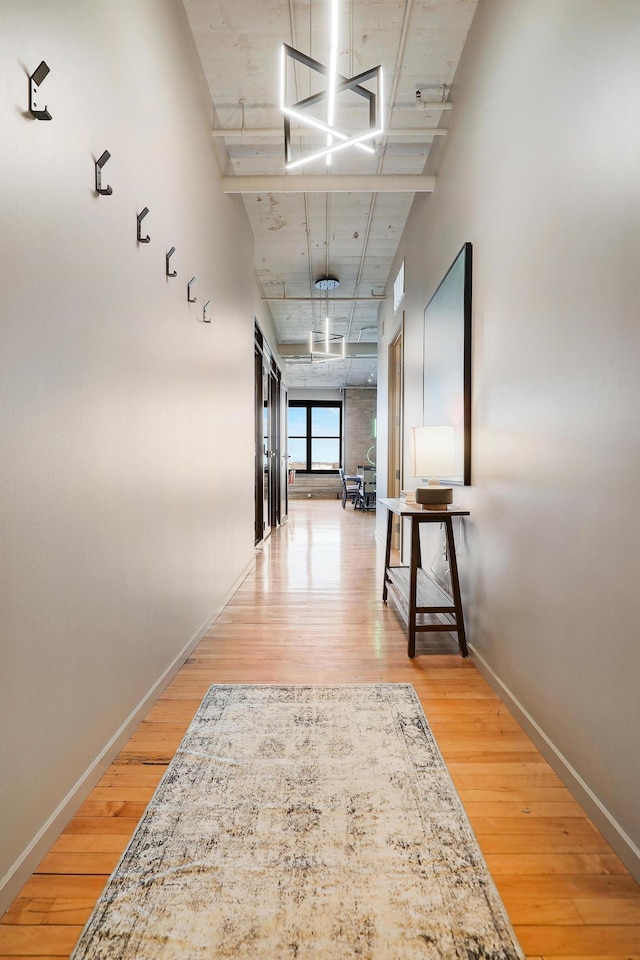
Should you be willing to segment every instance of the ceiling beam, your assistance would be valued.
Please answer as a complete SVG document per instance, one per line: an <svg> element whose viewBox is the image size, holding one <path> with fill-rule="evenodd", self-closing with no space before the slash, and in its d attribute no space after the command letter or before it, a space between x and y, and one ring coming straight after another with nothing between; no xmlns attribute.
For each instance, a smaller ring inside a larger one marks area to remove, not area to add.
<svg viewBox="0 0 640 960"><path fill-rule="evenodd" d="M436 177L419 174L411 175L350 175L290 175L257 175L253 176L241 175L223 177L223 189L225 194L250 193L320 193L353 192L379 193L400 192L434 192Z"/></svg>
<svg viewBox="0 0 640 960"><path fill-rule="evenodd" d="M345 344L345 353L347 358L377 358L378 345L377 342L352 342ZM308 340L303 343L278 343L278 351L283 358L291 357L308 356L310 349ZM338 355L334 359L341 359Z"/></svg>
<svg viewBox="0 0 640 960"><path fill-rule="evenodd" d="M276 128L217 128L211 130L211 134L214 138L237 139L244 139L248 140L265 138L272 139L283 139L283 130L280 126ZM435 137L443 137L447 135L447 129L441 128L394 128L385 130L383 135L387 138L399 137L403 139L429 139ZM326 133L312 128L291 130L291 139L312 138L326 138Z"/></svg>
<svg viewBox="0 0 640 960"><path fill-rule="evenodd" d="M289 295L281 296L263 296L260 301L265 302L280 303L293 302L312 303L317 304L325 301L320 295L315 297L307 296L293 296ZM366 295L349 297L347 296L331 296L329 302L332 304L336 303L369 302L380 302L386 300L386 295L383 294L379 295Z"/></svg>

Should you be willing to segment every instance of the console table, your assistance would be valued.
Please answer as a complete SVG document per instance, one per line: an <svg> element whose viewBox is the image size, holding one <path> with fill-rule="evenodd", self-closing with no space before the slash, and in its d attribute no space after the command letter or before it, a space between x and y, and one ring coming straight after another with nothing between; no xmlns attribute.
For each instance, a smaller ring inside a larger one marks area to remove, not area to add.
<svg viewBox="0 0 640 960"><path fill-rule="evenodd" d="M448 631L457 633L460 654L464 657L468 656L460 591L452 521L454 517L469 516L469 511L452 507L442 510L426 509L397 498L379 498L378 503L387 508L387 527L383 591L382 600L387 604L389 587L393 592L401 612L406 615L408 626L408 657L415 658L416 632ZM447 594L421 567L420 526L424 523L442 523L445 527L447 540L453 601ZM409 565L390 566L390 558L394 515L410 520L411 528L410 560ZM428 616L446 614L446 621L438 616Z"/></svg>

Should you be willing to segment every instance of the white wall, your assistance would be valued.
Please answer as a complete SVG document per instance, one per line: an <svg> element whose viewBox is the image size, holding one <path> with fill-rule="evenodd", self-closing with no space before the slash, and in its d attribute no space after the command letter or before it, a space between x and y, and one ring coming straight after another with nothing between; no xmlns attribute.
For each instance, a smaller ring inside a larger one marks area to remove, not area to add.
<svg viewBox="0 0 640 960"><path fill-rule="evenodd" d="M640 876L640 748L639 542L640 434L637 423L640 398L640 268L640 5L634 0L480 0L452 93L453 109L449 135L440 157L435 195L417 197L390 278L395 277L402 256L406 258L405 426L421 423L422 318L424 307L464 241L473 241L473 485L456 498L472 508L462 547L466 616L475 653L537 725L547 751L635 871ZM379 429L386 412L386 353L395 323L386 305L381 349Z"/></svg>
<svg viewBox="0 0 640 960"><path fill-rule="evenodd" d="M0 502L3 546L0 556L0 771L0 910L42 852L37 837L60 806L63 819L100 771L89 768L162 675L199 634L253 560L253 314L268 331L253 270L253 240L241 199L224 197L210 136L211 106L180 0L112 0L105 4L60 0L0 0L0 349L3 369L0 381ZM41 90L54 120L39 122L28 115L28 75L44 58L52 69ZM94 194L94 160L107 148L113 156L103 171L114 195L100 198ZM136 244L136 215L145 205L151 211L142 226L151 243ZM165 251L175 245L176 280L165 279ZM186 282L194 274L196 305L186 303ZM210 298L211 325L202 324L202 304Z"/></svg>

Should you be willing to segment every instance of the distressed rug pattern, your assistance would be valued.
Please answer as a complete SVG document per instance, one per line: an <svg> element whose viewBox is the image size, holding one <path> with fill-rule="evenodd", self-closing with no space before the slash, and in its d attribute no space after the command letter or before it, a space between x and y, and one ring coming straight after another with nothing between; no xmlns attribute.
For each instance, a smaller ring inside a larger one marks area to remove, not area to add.
<svg viewBox="0 0 640 960"><path fill-rule="evenodd" d="M523 957L412 685L383 683L372 685L317 686L221 685L211 687L84 931L72 958L79 960L187 960L214 958L317 960L449 960L508 960Z"/></svg>

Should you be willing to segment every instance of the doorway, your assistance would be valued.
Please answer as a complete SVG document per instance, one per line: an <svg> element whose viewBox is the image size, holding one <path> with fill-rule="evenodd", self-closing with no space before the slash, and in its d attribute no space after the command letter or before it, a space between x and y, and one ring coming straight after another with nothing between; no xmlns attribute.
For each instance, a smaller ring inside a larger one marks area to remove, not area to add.
<svg viewBox="0 0 640 960"><path fill-rule="evenodd" d="M269 536L272 530L286 520L288 504L286 481L286 452L283 448L283 440L286 436L286 405L286 392L281 383L281 373L260 330L256 324L254 350L255 394L255 544L259 543Z"/></svg>
<svg viewBox="0 0 640 960"><path fill-rule="evenodd" d="M389 375L389 394L388 399L389 421L388 433L389 437L388 464L388 495L393 498L400 498L403 479L403 415L404 335L404 311L399 330L389 347L388 365ZM394 518L392 549L399 549L401 540L401 526L399 518Z"/></svg>

